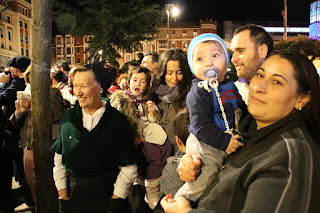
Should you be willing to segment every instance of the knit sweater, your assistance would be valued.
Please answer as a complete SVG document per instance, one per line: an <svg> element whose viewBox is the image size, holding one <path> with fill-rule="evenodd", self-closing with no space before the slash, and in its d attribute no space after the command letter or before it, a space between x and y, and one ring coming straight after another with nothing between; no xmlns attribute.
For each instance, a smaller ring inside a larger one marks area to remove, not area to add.
<svg viewBox="0 0 320 213"><path fill-rule="evenodd" d="M73 108L71 108L66 112L62 122L59 136L55 143L51 146L50 150L59 154L62 154L62 164L64 165L68 172L75 176L85 177L92 176L97 176L110 171L119 171L118 166L124 166L131 165L137 162L138 156L134 146L131 134L127 120L125 116L111 106L109 100L106 100L106 109L99 122L94 129L89 132L83 127L82 120L82 108L78 105Z"/></svg>
<svg viewBox="0 0 320 213"><path fill-rule="evenodd" d="M320 188L320 156L319 145L314 143L308 131L303 124L300 114L302 112L295 112L267 127L257 130L256 122L253 117L249 116L240 124L240 131L246 145L238 151L227 158L223 167L220 171L214 178L212 183L199 202L198 209L193 210L192 212L268 212L319 212Z"/></svg>

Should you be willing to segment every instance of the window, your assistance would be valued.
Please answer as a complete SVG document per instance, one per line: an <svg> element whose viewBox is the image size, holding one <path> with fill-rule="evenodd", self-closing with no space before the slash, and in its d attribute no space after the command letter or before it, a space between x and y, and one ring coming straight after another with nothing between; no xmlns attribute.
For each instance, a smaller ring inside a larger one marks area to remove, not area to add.
<svg viewBox="0 0 320 213"><path fill-rule="evenodd" d="M66 44L71 44L71 37L66 37Z"/></svg>
<svg viewBox="0 0 320 213"><path fill-rule="evenodd" d="M20 19L20 27L23 27L23 23Z"/></svg>
<svg viewBox="0 0 320 213"><path fill-rule="evenodd" d="M28 10L26 9L25 11L25 15L28 16Z"/></svg>
<svg viewBox="0 0 320 213"><path fill-rule="evenodd" d="M61 43L61 37L57 37L57 45L60 45Z"/></svg>
<svg viewBox="0 0 320 213"><path fill-rule="evenodd" d="M8 31L8 40L11 41L11 31Z"/></svg>
<svg viewBox="0 0 320 213"><path fill-rule="evenodd" d="M1 48L5 49L4 48L4 43L1 43Z"/></svg>
<svg viewBox="0 0 320 213"><path fill-rule="evenodd" d="M30 50L26 49L26 56L29 57L29 51Z"/></svg>
<svg viewBox="0 0 320 213"><path fill-rule="evenodd" d="M9 50L11 51L12 50L12 46L10 44L9 46Z"/></svg>
<svg viewBox="0 0 320 213"><path fill-rule="evenodd" d="M77 48L77 53L80 54L80 48Z"/></svg>
<svg viewBox="0 0 320 213"><path fill-rule="evenodd" d="M176 42L173 41L172 44L172 48L176 48Z"/></svg>
<svg viewBox="0 0 320 213"><path fill-rule="evenodd" d="M23 34L20 34L20 39L22 43L23 41L23 36L24 38Z"/></svg>
<svg viewBox="0 0 320 213"><path fill-rule="evenodd" d="M2 5L5 7L7 7L7 2L6 1L2 1Z"/></svg>
<svg viewBox="0 0 320 213"><path fill-rule="evenodd" d="M58 47L57 50L57 55L61 55L62 53L61 49L62 51L61 47Z"/></svg>
<svg viewBox="0 0 320 213"><path fill-rule="evenodd" d="M25 24L25 29L28 29L28 25L26 21Z"/></svg>
<svg viewBox="0 0 320 213"><path fill-rule="evenodd" d="M21 48L21 55L24 55L24 48Z"/></svg>
<svg viewBox="0 0 320 213"><path fill-rule="evenodd" d="M66 54L73 54L71 52L71 48L69 47L67 47L66 50Z"/></svg>
<svg viewBox="0 0 320 213"><path fill-rule="evenodd" d="M11 16L8 15L7 17L7 21L10 25L11 23Z"/></svg>
<svg viewBox="0 0 320 213"><path fill-rule="evenodd" d="M79 64L81 62L79 57L78 59L77 57L77 63Z"/></svg>
<svg viewBox="0 0 320 213"><path fill-rule="evenodd" d="M4 38L3 30L4 29L0 27L0 38Z"/></svg>
<svg viewBox="0 0 320 213"><path fill-rule="evenodd" d="M159 41L159 44L160 48L166 48L167 46L167 41Z"/></svg>
<svg viewBox="0 0 320 213"><path fill-rule="evenodd" d="M71 57L67 57L66 60L66 61L68 64L72 64L71 61Z"/></svg>
<svg viewBox="0 0 320 213"><path fill-rule="evenodd" d="M176 32L174 31L172 31L172 37L175 38L176 36Z"/></svg>
<svg viewBox="0 0 320 213"><path fill-rule="evenodd" d="M198 36L197 35L197 31L194 31L193 34L194 37Z"/></svg>
<svg viewBox="0 0 320 213"><path fill-rule="evenodd" d="M28 44L29 43L28 40L28 36L26 34L25 39L25 43Z"/></svg>
<svg viewBox="0 0 320 213"><path fill-rule="evenodd" d="M183 45L182 46L183 48L187 48L187 42L185 41L183 41Z"/></svg>
<svg viewBox="0 0 320 213"><path fill-rule="evenodd" d="M187 33L185 29L183 32L183 38L186 38L187 37Z"/></svg>

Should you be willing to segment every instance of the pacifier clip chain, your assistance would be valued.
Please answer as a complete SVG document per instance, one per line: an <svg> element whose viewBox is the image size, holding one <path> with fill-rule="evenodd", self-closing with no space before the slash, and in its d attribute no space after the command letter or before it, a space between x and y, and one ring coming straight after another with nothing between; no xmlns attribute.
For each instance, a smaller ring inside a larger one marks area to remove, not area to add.
<svg viewBox="0 0 320 213"><path fill-rule="evenodd" d="M219 83L217 80L217 74L215 74L215 78L211 79L210 80L206 73L210 73L213 77L213 74L212 73L216 71L214 70L209 70L211 71L204 70L204 76L208 79L203 81L198 82L198 86L199 88L203 88L206 90L210 93L213 90L209 87L211 87L215 90L215 94L218 100L218 101L222 115L225 125L226 129L225 133L227 133L231 135L233 135L233 129L230 129L227 118L222 101L220 97L220 92L219 94L218 87Z"/></svg>

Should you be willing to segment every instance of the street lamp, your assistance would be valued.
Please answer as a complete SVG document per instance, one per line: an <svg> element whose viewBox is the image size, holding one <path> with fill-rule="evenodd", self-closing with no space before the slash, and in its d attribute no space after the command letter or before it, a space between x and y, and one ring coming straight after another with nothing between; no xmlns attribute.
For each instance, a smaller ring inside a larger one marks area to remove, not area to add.
<svg viewBox="0 0 320 213"><path fill-rule="evenodd" d="M178 8L173 5L175 4L167 4L166 3L165 8L167 15L167 49L169 49L169 42L170 40L169 35L169 31L170 17L170 13L171 11L173 16L177 16L179 13L180 12Z"/></svg>

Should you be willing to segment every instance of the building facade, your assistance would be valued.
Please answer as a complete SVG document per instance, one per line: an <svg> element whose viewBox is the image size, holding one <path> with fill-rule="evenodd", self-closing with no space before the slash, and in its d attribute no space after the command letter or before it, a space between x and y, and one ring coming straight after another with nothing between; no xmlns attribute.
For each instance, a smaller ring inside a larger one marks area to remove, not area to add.
<svg viewBox="0 0 320 213"><path fill-rule="evenodd" d="M5 64L11 58L18 55L24 55L29 57L31 54L31 23L32 13L31 0L14 0L16 1L8 0L0 0L0 56L0 64Z"/></svg>
<svg viewBox="0 0 320 213"><path fill-rule="evenodd" d="M60 60L65 60L72 65L81 64L85 63L85 62L88 57L88 53L85 53L85 50L88 46L88 42L91 36L76 37L69 35L58 35L53 38L52 49L52 64ZM211 20L202 20L198 23L183 23L179 24L175 23L170 24L169 37L169 48L180 48L186 51L190 42L194 37L203 33L217 33L217 23ZM142 49L134 53L127 53L121 50L119 53L121 57L119 61L120 66L129 61L136 59L136 55L139 51L144 53L150 51L161 53L168 49L167 44L167 25L157 25L158 32L155 36L155 39L151 41L141 41L141 45Z"/></svg>

